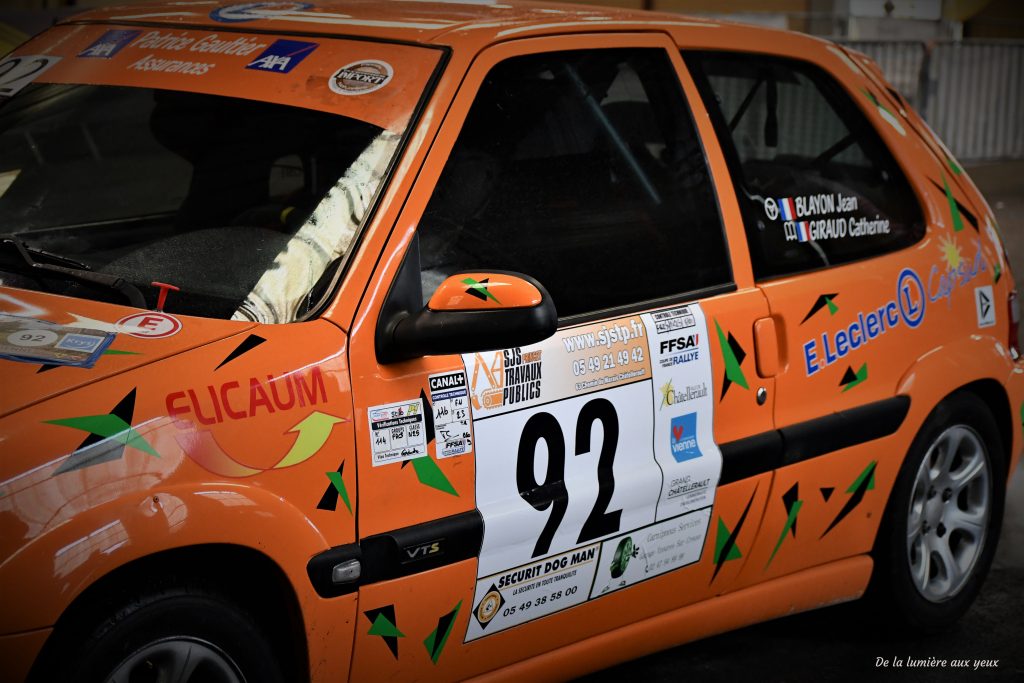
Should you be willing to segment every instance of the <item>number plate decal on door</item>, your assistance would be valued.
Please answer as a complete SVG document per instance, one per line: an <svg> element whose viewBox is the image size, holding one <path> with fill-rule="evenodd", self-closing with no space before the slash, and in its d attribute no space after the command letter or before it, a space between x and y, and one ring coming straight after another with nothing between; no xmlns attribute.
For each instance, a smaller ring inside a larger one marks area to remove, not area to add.
<svg viewBox="0 0 1024 683"><path fill-rule="evenodd" d="M713 439L713 395L710 350L704 313L696 303L685 306L564 330L539 345L463 355L476 440L477 504L485 526L467 642L561 610L700 560L721 467L721 455Z"/></svg>

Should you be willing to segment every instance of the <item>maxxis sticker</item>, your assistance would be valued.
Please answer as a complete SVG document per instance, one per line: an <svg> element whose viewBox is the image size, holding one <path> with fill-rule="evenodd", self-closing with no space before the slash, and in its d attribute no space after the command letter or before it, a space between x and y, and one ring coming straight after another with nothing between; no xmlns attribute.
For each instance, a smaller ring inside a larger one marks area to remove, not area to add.
<svg viewBox="0 0 1024 683"><path fill-rule="evenodd" d="M389 63L379 60L361 60L346 65L337 70L328 80L329 88L334 92L341 95L359 95L372 93L384 87L391 79L394 71Z"/></svg>
<svg viewBox="0 0 1024 683"><path fill-rule="evenodd" d="M478 576L466 643L562 610L699 561L703 551L721 467L721 454L713 438L713 385L706 319L699 305L695 304L567 330L538 345L464 356L477 455L477 505L484 519L484 537L478 561Z"/></svg>

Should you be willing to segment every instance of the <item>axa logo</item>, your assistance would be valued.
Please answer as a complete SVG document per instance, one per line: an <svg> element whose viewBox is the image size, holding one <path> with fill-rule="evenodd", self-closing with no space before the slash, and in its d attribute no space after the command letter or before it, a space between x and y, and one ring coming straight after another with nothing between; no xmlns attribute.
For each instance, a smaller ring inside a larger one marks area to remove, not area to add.
<svg viewBox="0 0 1024 683"><path fill-rule="evenodd" d="M98 39L77 55L81 58L96 58L109 59L113 57L143 32L138 30L111 30L106 32Z"/></svg>
<svg viewBox="0 0 1024 683"><path fill-rule="evenodd" d="M281 39L274 42L245 68L278 73L288 73L309 55L318 47L318 43Z"/></svg>
<svg viewBox="0 0 1024 683"><path fill-rule="evenodd" d="M441 540L438 540L422 544L410 546L403 548L404 555L403 562L411 562L425 559L442 553Z"/></svg>

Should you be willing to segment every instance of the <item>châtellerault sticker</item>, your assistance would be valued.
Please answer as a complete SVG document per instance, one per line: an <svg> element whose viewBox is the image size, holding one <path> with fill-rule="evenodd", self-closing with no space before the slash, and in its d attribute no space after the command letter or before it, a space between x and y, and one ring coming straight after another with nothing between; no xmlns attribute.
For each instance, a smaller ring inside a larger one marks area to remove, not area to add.
<svg viewBox="0 0 1024 683"><path fill-rule="evenodd" d="M372 463L373 467L409 460L427 455L427 438L425 424L423 403L421 399L417 399L370 407L367 411L371 440Z"/></svg>
<svg viewBox="0 0 1024 683"><path fill-rule="evenodd" d="M570 329L538 345L464 355L477 457L477 505L484 519L484 537L478 561L478 577L465 642L473 641L699 561L702 554L721 466L721 454L713 438L713 384L706 320L698 303Z"/></svg>

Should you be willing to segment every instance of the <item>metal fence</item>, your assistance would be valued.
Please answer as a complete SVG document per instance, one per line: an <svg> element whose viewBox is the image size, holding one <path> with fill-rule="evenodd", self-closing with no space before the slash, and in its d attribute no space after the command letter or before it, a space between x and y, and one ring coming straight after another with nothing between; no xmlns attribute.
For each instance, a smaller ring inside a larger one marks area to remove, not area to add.
<svg viewBox="0 0 1024 683"><path fill-rule="evenodd" d="M844 41L846 45L867 54L879 64L888 79L916 108L957 157L965 161L1024 158L1024 41L997 41L965 40L928 43L895 41Z"/></svg>

